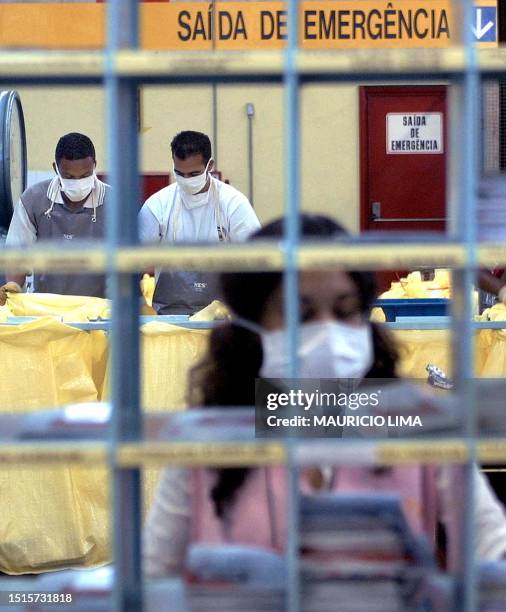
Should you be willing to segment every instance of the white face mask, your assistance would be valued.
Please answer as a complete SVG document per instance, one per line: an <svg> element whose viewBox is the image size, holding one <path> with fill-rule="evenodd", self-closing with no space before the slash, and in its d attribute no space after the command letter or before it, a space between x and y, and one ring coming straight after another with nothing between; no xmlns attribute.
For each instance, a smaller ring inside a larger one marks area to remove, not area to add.
<svg viewBox="0 0 506 612"><path fill-rule="evenodd" d="M305 323L300 326L300 342L298 354L299 360L298 378L363 378L372 366L373 360L373 347L371 326L366 323L358 326L336 321ZM289 356L286 348L287 344L286 329L270 331L262 331L263 361L259 376L266 378L287 378L289 374Z"/></svg>
<svg viewBox="0 0 506 612"><path fill-rule="evenodd" d="M207 191L193 195L180 191L179 194L181 200L186 209L191 210L208 204L210 196L210 189Z"/></svg>
<svg viewBox="0 0 506 612"><path fill-rule="evenodd" d="M61 177L58 168L57 173L59 177L62 190L71 202L79 202L85 199L91 192L95 184L95 172L88 177L80 179L65 179Z"/></svg>
<svg viewBox="0 0 506 612"><path fill-rule="evenodd" d="M203 173L193 177L183 177L176 173L174 166L173 169L173 173L181 193L181 198L184 204L188 208L194 208L206 204L208 200L209 194L208 192L199 193L204 189L208 180L208 169L211 162L210 158Z"/></svg>

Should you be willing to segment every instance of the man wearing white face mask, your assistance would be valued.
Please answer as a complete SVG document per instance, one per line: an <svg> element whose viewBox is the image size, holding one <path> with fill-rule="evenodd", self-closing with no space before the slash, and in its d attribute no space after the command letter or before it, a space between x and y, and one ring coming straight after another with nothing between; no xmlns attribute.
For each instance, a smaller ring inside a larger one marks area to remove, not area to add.
<svg viewBox="0 0 506 612"><path fill-rule="evenodd" d="M78 133L70 133L61 137L57 144L53 166L55 177L30 186L22 195L15 208L6 239L7 246L16 247L24 247L39 241L102 240L104 236L105 211L103 205L108 196L109 186L97 179L95 174L96 158L93 142L86 136ZM105 297L105 276L95 274L43 274L34 272L34 290L38 292L101 297ZM25 274L8 274L6 286L0 287L0 304L4 304L9 291L21 291L25 281Z"/></svg>
<svg viewBox="0 0 506 612"><path fill-rule="evenodd" d="M147 243L163 242L168 243L197 243L236 242L245 240L254 231L260 227L257 217L247 198L235 188L220 181L212 176L214 164L211 153L211 144L207 135L193 131L183 131L176 135L171 144L173 171L176 181L153 195L144 204L139 214L139 233L141 241ZM191 314L203 308L219 296L216 274L200 272L184 272L155 270L156 283L153 305L158 314Z"/></svg>

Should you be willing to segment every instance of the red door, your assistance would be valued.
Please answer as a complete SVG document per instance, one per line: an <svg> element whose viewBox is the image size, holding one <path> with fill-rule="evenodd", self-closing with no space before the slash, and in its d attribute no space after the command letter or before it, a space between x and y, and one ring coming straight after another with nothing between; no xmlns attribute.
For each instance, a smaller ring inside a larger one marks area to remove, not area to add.
<svg viewBox="0 0 506 612"><path fill-rule="evenodd" d="M360 88L360 119L361 231L441 232L445 230L446 204L446 158L448 151L446 120L446 86L393 86L383 87L365 86ZM404 275L406 271L377 273L379 293L390 288L390 282Z"/></svg>
<svg viewBox="0 0 506 612"><path fill-rule="evenodd" d="M391 86L387 87L360 87L361 204L361 231L397 230L402 231L441 231L445 230L446 159L448 148L446 129L446 86Z"/></svg>

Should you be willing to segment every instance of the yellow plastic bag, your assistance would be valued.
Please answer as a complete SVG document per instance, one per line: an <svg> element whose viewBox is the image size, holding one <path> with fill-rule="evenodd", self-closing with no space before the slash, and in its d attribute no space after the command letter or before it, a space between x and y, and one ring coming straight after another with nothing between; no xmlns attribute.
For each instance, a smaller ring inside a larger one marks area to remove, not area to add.
<svg viewBox="0 0 506 612"><path fill-rule="evenodd" d="M142 342L142 395L144 409L153 411L160 410L184 410L187 405L187 395L188 375L191 368L201 359L207 350L209 335L209 330L194 330L157 322L153 322L141 326ZM159 478L160 470L156 468L147 468L143 472L144 512L146 513L151 504Z"/></svg>
<svg viewBox="0 0 506 612"><path fill-rule="evenodd" d="M0 306L0 323L5 322L9 316L12 316L12 313L11 313L6 305L2 306Z"/></svg>
<svg viewBox="0 0 506 612"><path fill-rule="evenodd" d="M150 307L152 307L152 303L155 287L155 278L148 274L144 274L142 279L140 283L141 291L146 303Z"/></svg>
<svg viewBox="0 0 506 612"><path fill-rule="evenodd" d="M104 401L106 396L106 381L109 351L107 334L101 330L93 330L95 331L88 332L91 340L91 344L92 354L91 358L92 378L97 391L97 399L100 401Z"/></svg>
<svg viewBox="0 0 506 612"><path fill-rule="evenodd" d="M386 321L386 317L382 308L378 307L374 307L371 311L370 320L376 322L380 323L384 323Z"/></svg>
<svg viewBox="0 0 506 612"><path fill-rule="evenodd" d="M451 376L452 370L450 340L451 336L449 330L397 330L393 332L394 337L399 344L400 356L400 372L403 376L417 378L427 378L425 368L428 363L432 363L443 369L447 375ZM475 374L480 377L504 377L506 373L506 330L483 329L476 332L475 357Z"/></svg>
<svg viewBox="0 0 506 612"><path fill-rule="evenodd" d="M11 574L34 573L70 567L87 567L105 563L110 559L109 512L109 483L107 469L63 466L50 469L36 465L29 467L4 466L0 472L0 506L2 519L0 527L0 571ZM0 383L2 390L2 408L4 412L27 412L61 406L68 403L93 401L97 399L97 390L92 378L93 362L93 340L89 333L59 323L50 317L17 326L0 326Z"/></svg>
<svg viewBox="0 0 506 612"><path fill-rule="evenodd" d="M392 330L394 338L397 343L400 354L400 374L405 377L427 379L426 365L430 363L434 364L443 369L447 375L451 375L451 351L449 342L450 336L448 330Z"/></svg>
<svg viewBox="0 0 506 612"><path fill-rule="evenodd" d="M110 318L110 301L101 298L82 296L71 296L54 294L34 293L10 293L6 305L12 316L55 316L69 322L83 322L99 318L105 319Z"/></svg>
<svg viewBox="0 0 506 612"><path fill-rule="evenodd" d="M476 346L476 374L482 377L504 377L506 374L506 329L481 329L477 335ZM502 304L497 304L482 313L478 319L484 321L506 321L506 306Z"/></svg>
<svg viewBox="0 0 506 612"><path fill-rule="evenodd" d="M85 322L96 319L106 319L110 317L110 301L101 298L82 296L68 296L53 294L32 293L34 294L10 294L5 307L0 307L0 322L5 321L8 316L27 316L42 317L47 316L70 322ZM102 399L105 380L107 357L107 339L104 331L95 330L90 332L91 348L90 366L94 383L98 392L98 400Z"/></svg>
<svg viewBox="0 0 506 612"><path fill-rule="evenodd" d="M190 370L204 355L208 347L209 330L193 330L155 321L146 324L141 327L142 406L148 411L182 410L186 408L188 376ZM150 507L159 478L160 468L145 468L143 472L143 498L144 516ZM103 397L109 397L108 374L107 372L104 387Z"/></svg>
<svg viewBox="0 0 506 612"><path fill-rule="evenodd" d="M186 398L189 369L204 355L208 345L209 330L201 330L189 329L163 323L153 322L141 326L142 342L142 397L145 410L183 410L186 406Z"/></svg>
<svg viewBox="0 0 506 612"><path fill-rule="evenodd" d="M443 298L451 298L450 275L449 269L436 269L434 280L430 281L422 281L421 271L411 272L405 277L397 281L392 282L389 290L383 293L379 299L391 299L422 298L426 299Z"/></svg>
<svg viewBox="0 0 506 612"><path fill-rule="evenodd" d="M50 317L45 317L31 322L15 326L0 326L0 387L2 391L2 411L25 411L41 409L48 409L80 401L95 401L97 397L97 390L92 377L93 359L92 339L88 333L58 322Z"/></svg>
<svg viewBox="0 0 506 612"><path fill-rule="evenodd" d="M196 313L190 317L190 321L208 321L224 319L228 317L229 311L225 305L218 300L214 300L210 304Z"/></svg>

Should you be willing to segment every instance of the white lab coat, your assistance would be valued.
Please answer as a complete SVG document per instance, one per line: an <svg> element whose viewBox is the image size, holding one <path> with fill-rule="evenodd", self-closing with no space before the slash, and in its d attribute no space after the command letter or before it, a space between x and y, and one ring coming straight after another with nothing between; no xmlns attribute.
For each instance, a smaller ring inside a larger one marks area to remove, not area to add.
<svg viewBox="0 0 506 612"><path fill-rule="evenodd" d="M245 241L249 235L261 226L256 215L246 196L233 187L212 177L210 187L210 196L207 204L189 210L182 204L177 183L173 183L154 194L144 204L139 214L139 233L141 242L147 243L160 242L219 242L218 225L223 227L225 240L233 242Z"/></svg>

